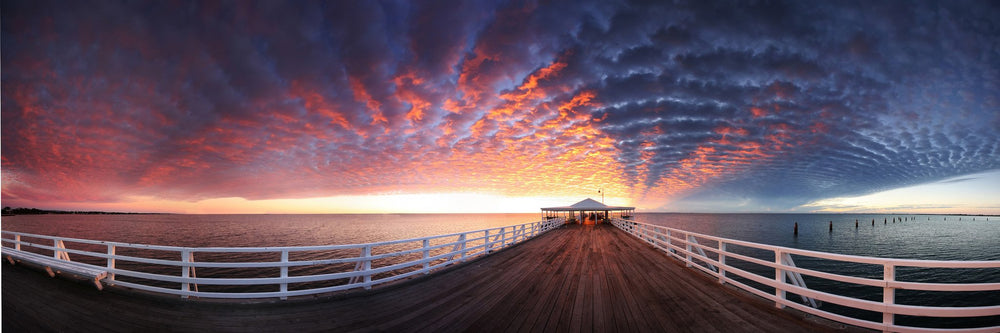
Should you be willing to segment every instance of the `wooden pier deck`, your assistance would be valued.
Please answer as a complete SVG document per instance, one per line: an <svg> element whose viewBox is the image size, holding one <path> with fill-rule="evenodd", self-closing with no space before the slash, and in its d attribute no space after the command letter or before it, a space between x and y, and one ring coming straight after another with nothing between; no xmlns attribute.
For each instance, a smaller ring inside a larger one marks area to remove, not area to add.
<svg viewBox="0 0 1000 333"><path fill-rule="evenodd" d="M621 331L629 332L672 331L709 332L822 332L834 329L817 324L725 287L670 260L650 246L609 225L590 226L566 226L519 245L441 273L379 289L335 297L250 304L191 300L138 294L113 288L98 291L93 286L51 278L20 266L2 265L2 330L14 332L43 331L265 331L288 332L328 331L410 331L433 332L470 331L594 332Z"/></svg>

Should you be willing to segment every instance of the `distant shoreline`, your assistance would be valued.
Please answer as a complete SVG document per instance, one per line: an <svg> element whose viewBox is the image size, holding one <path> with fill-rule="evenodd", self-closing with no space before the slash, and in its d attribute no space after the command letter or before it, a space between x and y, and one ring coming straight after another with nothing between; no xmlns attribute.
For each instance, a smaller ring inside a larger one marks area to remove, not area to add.
<svg viewBox="0 0 1000 333"><path fill-rule="evenodd" d="M116 212L94 211L73 211L51 210L45 210L34 208L17 208L3 207L2 216L33 215L53 215L57 214L68 215L174 215L171 213L155 213L133 212Z"/></svg>

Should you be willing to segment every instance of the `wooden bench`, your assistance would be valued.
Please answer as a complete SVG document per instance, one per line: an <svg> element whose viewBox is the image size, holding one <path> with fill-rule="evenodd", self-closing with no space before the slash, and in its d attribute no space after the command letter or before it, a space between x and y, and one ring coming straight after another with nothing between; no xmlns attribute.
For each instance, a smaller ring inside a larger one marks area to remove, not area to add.
<svg viewBox="0 0 1000 333"><path fill-rule="evenodd" d="M69 274L77 276L93 282L98 290L103 290L102 280L108 276L108 272L103 267L82 263L63 260L48 256L4 247L2 247L3 256L13 265L17 261L28 262L43 267L50 277L54 277L58 274Z"/></svg>

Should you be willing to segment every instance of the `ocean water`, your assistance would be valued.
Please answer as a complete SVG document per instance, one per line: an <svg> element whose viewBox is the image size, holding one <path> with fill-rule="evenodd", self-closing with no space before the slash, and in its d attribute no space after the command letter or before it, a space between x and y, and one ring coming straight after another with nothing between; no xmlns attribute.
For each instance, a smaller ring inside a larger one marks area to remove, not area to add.
<svg viewBox="0 0 1000 333"><path fill-rule="evenodd" d="M346 214L324 215L185 215L158 214L154 215L23 215L3 217L0 227L4 230L77 238L132 243L178 246L209 247L309 246L365 243L423 237L526 223L541 220L540 214Z"/></svg>
<svg viewBox="0 0 1000 333"><path fill-rule="evenodd" d="M430 236L526 223L541 220L541 214L384 214L334 215L27 215L2 217L0 228L6 230L78 238L144 244L205 247L229 247L298 246L365 243ZM786 247L853 255L913 259L952 260L1000 260L1000 216L834 214L720 214L640 213L634 218L638 221L722 237ZM896 270L896 279L902 281L951 283L960 282L1000 282L1000 269L920 269L903 267ZM980 306L1000 304L1000 292L939 293L897 290L896 303L916 305ZM794 257L798 266L828 272L862 277L882 278L882 266L851 264L805 257ZM882 288L857 286L806 276L805 281L810 288L875 301L882 300ZM960 327L982 325L1000 325L1000 316L975 318L929 319L919 317L897 316L897 324L936 327ZM881 314L844 308L834 304L822 304L824 310L880 322ZM773 270L730 258L730 265L773 278ZM729 250L766 260L773 260L773 254L732 246ZM799 223L799 235L793 235L794 223ZM207 276L213 273L200 271L198 276Z"/></svg>
<svg viewBox="0 0 1000 333"><path fill-rule="evenodd" d="M865 256L910 259L951 260L1000 260L1000 216L914 215L836 214L662 214L637 214L638 221L722 237L787 247L835 253ZM793 233L795 223L799 223L799 232L797 236ZM831 221L834 228L830 232Z"/></svg>
<svg viewBox="0 0 1000 333"><path fill-rule="evenodd" d="M148 244L182 246L290 246L364 243L429 236L533 222L541 219L540 214L355 214L321 215L26 215L2 217L0 227L4 230L89 239ZM796 214L724 214L640 213L635 215L637 221L711 235L766 244L836 253L880 257L944 260L1000 260L1000 216ZM796 221L799 225L799 235L792 234ZM833 222L833 232L829 231L829 223Z"/></svg>

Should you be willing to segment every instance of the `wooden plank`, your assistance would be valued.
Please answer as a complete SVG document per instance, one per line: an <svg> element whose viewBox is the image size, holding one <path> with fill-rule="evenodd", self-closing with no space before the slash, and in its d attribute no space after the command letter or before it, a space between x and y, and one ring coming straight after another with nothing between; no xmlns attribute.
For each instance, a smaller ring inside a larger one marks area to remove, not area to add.
<svg viewBox="0 0 1000 333"><path fill-rule="evenodd" d="M554 298L559 286L565 284L569 274L565 269L572 269L575 264L571 259L574 246L574 238L565 238L553 247L547 247L544 251L547 255L546 260L533 274L537 275L534 281L529 287L535 288L525 301L525 306L508 318L511 322L510 330L531 331L543 331L547 320L556 304Z"/></svg>
<svg viewBox="0 0 1000 333"><path fill-rule="evenodd" d="M758 299L752 299L719 286L715 281L666 259L666 255L608 225L564 227L498 253L437 274L370 291L341 294L335 296L251 304L220 301L204 301L144 295L114 287L105 288L104 292L58 279L49 279L23 266L2 265L3 329L13 331L128 331L151 330L188 331L575 331L728 331L831 331L826 327L803 321Z"/></svg>
<svg viewBox="0 0 1000 333"><path fill-rule="evenodd" d="M593 306L593 311L590 316L595 331L604 332L610 330L610 324L614 321L613 312L614 303L612 305L611 299L607 285L597 274L591 274L591 279L594 291Z"/></svg>
<svg viewBox="0 0 1000 333"><path fill-rule="evenodd" d="M613 262L609 262L606 255L602 264L613 269L604 278L604 284L607 285L608 291L612 298L613 309L616 320L612 323L608 323L617 331L630 332L635 331L634 324L638 317L641 313L630 308L630 302L634 303L635 299L631 297L632 284L624 278L630 275L643 274L643 272L625 270L620 266Z"/></svg>
<svg viewBox="0 0 1000 333"><path fill-rule="evenodd" d="M570 332L587 332L592 331L593 327L592 325L584 325L583 323L585 310L590 315L593 305L593 290L592 285L585 282L585 279L591 278L585 274L578 274L578 283L579 287L575 289L577 293L572 309L571 321L569 329ZM591 309L585 309L589 306Z"/></svg>
<svg viewBox="0 0 1000 333"><path fill-rule="evenodd" d="M563 283L555 300L558 311L554 311L546 327L550 327L553 322L557 331L567 331L572 324L573 312L573 307L576 303L576 298L578 294L577 290L582 289L587 289L585 279L576 278L579 276L585 276L591 268L584 261L573 259L579 256L585 257L589 255L587 252L588 243L584 242L579 246L581 250L568 259L573 261L572 269L559 279ZM580 241L577 237L573 239Z"/></svg>
<svg viewBox="0 0 1000 333"><path fill-rule="evenodd" d="M578 263L572 259L579 252L579 245L574 238L569 238L557 255L553 256L554 260L550 261L540 277L541 279L540 290L533 309L529 310L524 321L517 330L528 331L546 331L546 327L552 322L553 316L558 305L556 301L560 290Z"/></svg>
<svg viewBox="0 0 1000 333"><path fill-rule="evenodd" d="M479 295L471 300L471 304L458 311L454 311L452 315L440 318L436 325L424 327L420 331L438 331L446 329L450 323L459 322L471 322L470 327L482 326L475 323L485 317L488 322L491 313L509 315L525 309L525 299L529 298L533 289L528 283L522 283L525 279L529 278L540 265L540 261L519 257L512 261L528 263L523 268L523 272L508 271L500 267L493 267L493 273L497 275L489 278L510 282L508 283L493 283L483 284L483 289L479 290ZM526 289L524 285L529 285Z"/></svg>

